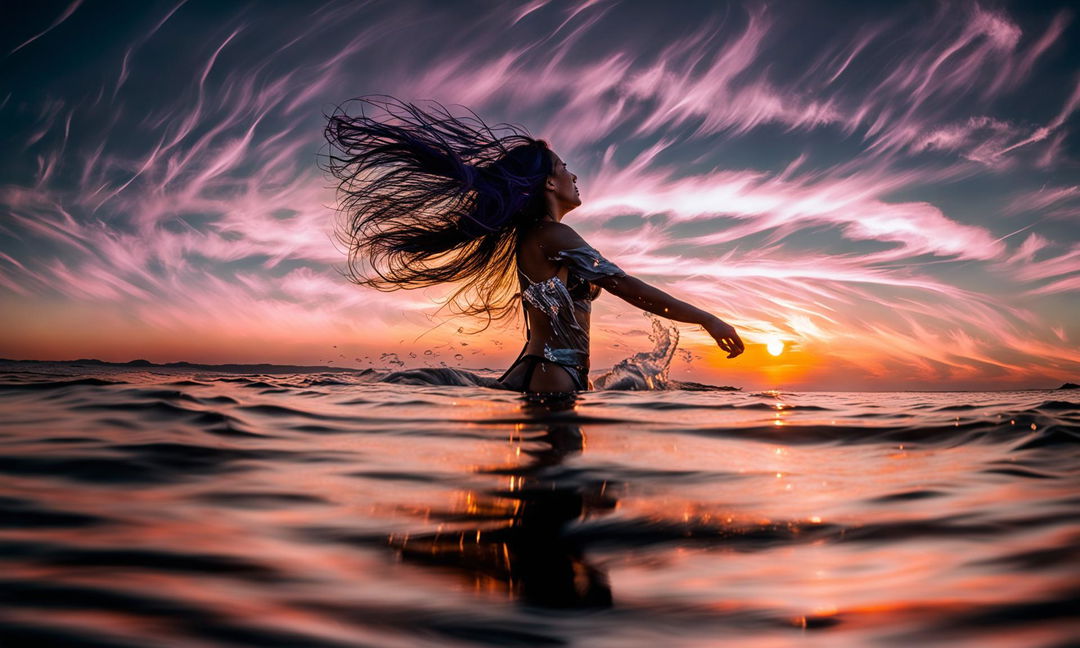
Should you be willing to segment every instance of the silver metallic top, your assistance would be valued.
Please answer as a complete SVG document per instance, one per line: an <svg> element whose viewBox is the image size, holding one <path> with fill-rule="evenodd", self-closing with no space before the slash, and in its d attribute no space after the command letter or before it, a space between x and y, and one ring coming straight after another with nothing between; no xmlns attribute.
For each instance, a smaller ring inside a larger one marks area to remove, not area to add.
<svg viewBox="0 0 1080 648"><path fill-rule="evenodd" d="M567 283L563 283L557 274L543 281L534 282L521 272L527 284L522 293L523 299L549 319L551 323L552 337L544 342L544 357L551 362L583 369L587 366L589 353L589 332L578 324L575 310L591 312L591 298L588 291L575 299L566 285L575 286L580 283L586 284L608 276L625 277L626 273L605 258L591 246L586 245L581 247L562 250L547 259L568 267Z"/></svg>

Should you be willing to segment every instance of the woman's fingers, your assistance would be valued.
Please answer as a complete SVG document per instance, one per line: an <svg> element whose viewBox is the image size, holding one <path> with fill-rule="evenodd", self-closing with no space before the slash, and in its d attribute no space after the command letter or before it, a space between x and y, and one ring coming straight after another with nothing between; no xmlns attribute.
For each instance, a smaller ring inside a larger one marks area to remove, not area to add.
<svg viewBox="0 0 1080 648"><path fill-rule="evenodd" d="M728 359L733 358L741 354L742 350L735 340L731 338L722 338L717 341L718 345L722 350L728 354Z"/></svg>
<svg viewBox="0 0 1080 648"><path fill-rule="evenodd" d="M739 336L733 327L727 326L723 333L717 331L715 339L719 348L728 354L728 359L736 357L744 352L744 344Z"/></svg>

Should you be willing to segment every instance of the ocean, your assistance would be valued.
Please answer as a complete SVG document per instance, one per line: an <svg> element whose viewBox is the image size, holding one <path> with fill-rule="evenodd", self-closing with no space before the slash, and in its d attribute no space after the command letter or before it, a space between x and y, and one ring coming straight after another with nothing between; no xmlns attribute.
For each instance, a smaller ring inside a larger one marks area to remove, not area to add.
<svg viewBox="0 0 1080 648"><path fill-rule="evenodd" d="M446 368L350 371L211 368L2 362L0 371L0 646L297 646L755 646L1080 646L1080 395L1079 391L841 393L732 391L666 381L667 389L595 391L543 400L485 387L497 373Z"/></svg>

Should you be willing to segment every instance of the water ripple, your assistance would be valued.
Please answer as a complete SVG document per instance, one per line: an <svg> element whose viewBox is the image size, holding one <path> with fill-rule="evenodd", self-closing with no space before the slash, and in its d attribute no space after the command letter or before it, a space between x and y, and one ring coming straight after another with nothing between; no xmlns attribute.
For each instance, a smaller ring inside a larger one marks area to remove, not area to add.
<svg viewBox="0 0 1080 648"><path fill-rule="evenodd" d="M714 388L591 392L571 399L529 398L489 387L493 374L454 370L276 373L269 368L250 373L35 364L32 373L11 362L0 369L0 565L0 644L100 646L192 645L325 646L706 645L722 636L737 644L903 645L949 642L971 645L1066 645L1072 635L1080 545L1080 468L1074 451L1080 438L1080 403L1059 392L844 394L734 391Z"/></svg>

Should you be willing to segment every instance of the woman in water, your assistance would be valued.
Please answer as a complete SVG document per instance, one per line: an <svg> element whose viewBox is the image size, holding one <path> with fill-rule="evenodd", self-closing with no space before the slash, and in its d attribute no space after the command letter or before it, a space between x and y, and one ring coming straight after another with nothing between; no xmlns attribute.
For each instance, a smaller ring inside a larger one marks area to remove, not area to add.
<svg viewBox="0 0 1080 648"><path fill-rule="evenodd" d="M531 138L523 128L505 124L488 126L474 114L458 118L436 103L430 110L389 97L359 98L359 116L340 110L330 116L326 134L330 147L325 168L336 178L344 222L338 233L348 250L348 276L356 283L385 291L461 282L447 302L455 312L495 321L513 313L520 295L525 317L527 341L520 355L499 380L504 387L525 392L570 392L589 389L589 339L591 303L603 289L646 311L678 321L701 325L733 359L745 349L733 326L628 274L602 256L561 220L581 203L575 176L543 140Z"/></svg>

